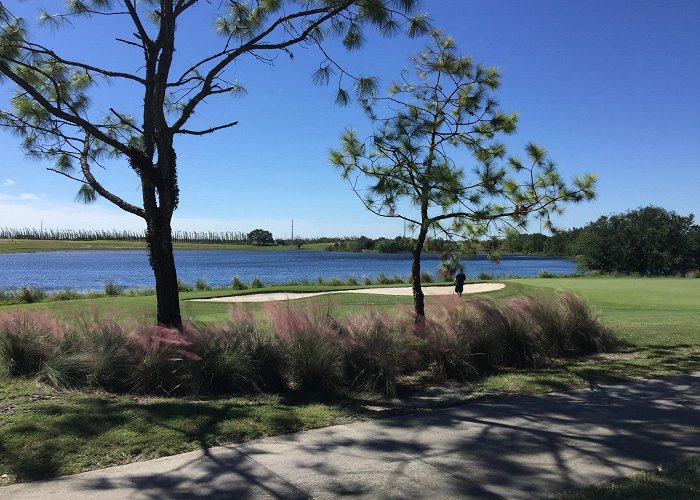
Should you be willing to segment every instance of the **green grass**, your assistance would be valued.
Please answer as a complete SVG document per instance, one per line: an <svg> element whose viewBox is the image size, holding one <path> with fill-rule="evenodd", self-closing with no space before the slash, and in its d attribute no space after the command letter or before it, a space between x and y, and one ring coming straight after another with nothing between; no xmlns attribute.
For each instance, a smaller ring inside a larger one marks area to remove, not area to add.
<svg viewBox="0 0 700 500"><path fill-rule="evenodd" d="M214 399L202 401L171 398L139 398L95 392L58 392L24 379L0 382L0 475L9 474L0 484L45 478L187 451L217 444L323 426L346 420L363 411L358 402L351 399L310 398L295 394ZM578 278L574 279L524 279L508 281L506 289L488 294L498 300L524 294L551 294L557 289L575 290L585 295L599 308L605 320L629 344L622 352L602 354L582 359L563 359L547 369L526 371L510 370L468 384L475 400L496 394L534 394L583 388L595 383L605 383L695 371L700 367L700 280L627 278ZM156 298L123 296L0 307L0 310L47 310L65 316L95 312L100 316L129 317L152 321ZM346 314L370 307L389 309L411 305L411 297L347 294L337 294L307 299ZM228 303L183 302L183 316L199 320L220 321L226 318ZM255 292L284 291L338 290L334 287L269 287ZM643 478L633 483L651 491L665 484L665 479L648 479ZM182 299L222 295L221 290L183 293ZM416 376L403 381L405 390L431 380ZM648 498L686 498L669 488L670 493ZM441 297L427 297L427 310L440 301ZM246 304L254 313L259 314L260 304ZM697 485L697 460L693 466ZM605 496L580 498L610 498Z"/></svg>
<svg viewBox="0 0 700 500"><path fill-rule="evenodd" d="M26 240L22 239L14 240L0 239L0 253L37 252L65 250L118 250L133 249L146 250L146 242L136 242L105 240L83 241L35 240ZM278 245L268 246L225 244L174 243L175 250L247 250L264 251L297 250L296 245ZM325 250L329 243L312 243L303 245L300 251L311 250L319 251Z"/></svg>
<svg viewBox="0 0 700 500"><path fill-rule="evenodd" d="M662 499L685 500L695 500L700 498L700 456L695 456L654 470L637 473L627 478L615 481L604 482L588 487L559 494L551 498L558 500L601 500L605 499L614 500L658 500Z"/></svg>
<svg viewBox="0 0 700 500"><path fill-rule="evenodd" d="M310 399L265 395L257 397L231 398L203 401L168 398L139 398L95 392L55 392L26 380L17 380L0 388L0 476L7 474L0 485L21 481L37 480L141 460L145 460L225 443L327 426L355 412L347 401L318 403Z"/></svg>
<svg viewBox="0 0 700 500"><path fill-rule="evenodd" d="M127 317L150 322L155 320L156 299L154 295L146 296L129 296L88 298L66 301L51 301L29 304L19 304L0 306L0 310L47 311L68 318L87 313L96 313L100 317L122 318ZM397 285L347 286L340 287L315 285L301 286L269 286L259 289L249 289L241 291L216 289L217 290L180 292L182 314L185 319L211 321L225 321L231 304L220 302L193 302L188 299L280 292L308 292L337 291L362 288L407 287L406 283ZM411 306L413 297L407 296L400 297L383 295L345 294L340 293L295 301L293 303L312 302L332 309L342 315L358 312L367 307L375 307L379 309L392 309L399 305ZM514 283L505 289L488 294L492 297L497 298L511 297L533 288ZM247 303L242 306L257 314L261 307L261 303ZM440 297L426 297L427 307L440 301Z"/></svg>
<svg viewBox="0 0 700 500"><path fill-rule="evenodd" d="M573 290L583 294L602 311L607 322L622 338L636 346L661 346L700 345L700 279L659 278L562 278L560 279L520 279L515 282L525 285L538 287L542 289Z"/></svg>

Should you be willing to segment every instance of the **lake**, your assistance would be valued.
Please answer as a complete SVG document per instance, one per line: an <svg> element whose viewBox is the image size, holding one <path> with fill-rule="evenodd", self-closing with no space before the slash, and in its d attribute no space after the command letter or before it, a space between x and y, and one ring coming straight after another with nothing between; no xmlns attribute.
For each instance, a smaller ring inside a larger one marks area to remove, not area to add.
<svg viewBox="0 0 700 500"><path fill-rule="evenodd" d="M355 253L312 251L244 251L184 250L175 252L178 277L190 285L201 277L213 286L229 285L233 276L237 276L246 284L257 275L265 284L307 279L314 281L320 278L328 279L334 277L344 279L353 274L359 281L365 275L374 279L379 274L407 276L410 271L410 254ZM0 290L10 290L26 285L53 291L71 288L80 291L101 290L107 280L131 288L154 287L153 273L149 266L146 250L82 250L48 252L0 254ZM575 263L571 259L525 256L503 256L499 264L487 260L486 255L479 255L464 261L465 273L473 277L484 271L497 276L534 276L544 271L556 274L575 273ZM424 254L421 269L435 275L440 262L436 254Z"/></svg>

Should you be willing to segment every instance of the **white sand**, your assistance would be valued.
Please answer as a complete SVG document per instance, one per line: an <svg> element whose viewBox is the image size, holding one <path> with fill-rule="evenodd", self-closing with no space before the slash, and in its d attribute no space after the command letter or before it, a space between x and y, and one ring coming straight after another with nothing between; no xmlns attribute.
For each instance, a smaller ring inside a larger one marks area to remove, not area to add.
<svg viewBox="0 0 700 500"><path fill-rule="evenodd" d="M190 299L194 301L227 302L259 302L292 300L330 294L372 294L406 296L412 296L412 291L411 287L396 287L392 288L376 288L303 293L285 292L258 293L252 294L204 299ZM478 284L465 284L463 293L466 294L495 291L506 287L501 283L480 283ZM449 295L454 293L454 286L433 286L423 287L423 292L426 296Z"/></svg>

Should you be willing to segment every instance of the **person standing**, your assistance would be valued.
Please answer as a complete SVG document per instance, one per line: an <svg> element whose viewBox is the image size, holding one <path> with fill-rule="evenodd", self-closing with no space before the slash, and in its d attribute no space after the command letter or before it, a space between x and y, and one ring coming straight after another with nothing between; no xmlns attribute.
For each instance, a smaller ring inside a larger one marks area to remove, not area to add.
<svg viewBox="0 0 700 500"><path fill-rule="evenodd" d="M455 292L460 298L462 296L464 285L466 279L466 275L464 273L463 268L459 268L459 273L457 273L454 278Z"/></svg>

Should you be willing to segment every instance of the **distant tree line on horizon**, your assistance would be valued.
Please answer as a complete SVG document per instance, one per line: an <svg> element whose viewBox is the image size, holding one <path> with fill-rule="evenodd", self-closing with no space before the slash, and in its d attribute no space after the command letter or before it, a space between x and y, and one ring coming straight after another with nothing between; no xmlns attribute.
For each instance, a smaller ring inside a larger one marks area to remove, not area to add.
<svg viewBox="0 0 700 500"><path fill-rule="evenodd" d="M364 236L359 237L343 238L334 241L325 249L329 251L338 251L361 252L372 251L382 253L393 253L410 252L415 244L415 239L411 237L406 237L398 236L394 238L388 238L382 237L375 239ZM445 239L435 238L427 238L424 249L428 252L443 252L450 249L455 245L450 241Z"/></svg>
<svg viewBox="0 0 700 500"><path fill-rule="evenodd" d="M93 241L100 240L113 241L146 242L146 231L115 230L84 230L60 229L12 228L2 227L0 231L0 239L29 240L80 241ZM183 231L173 231L173 241L180 243L215 244L251 244L248 233L242 232Z"/></svg>

